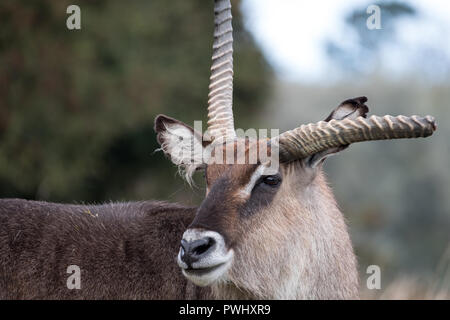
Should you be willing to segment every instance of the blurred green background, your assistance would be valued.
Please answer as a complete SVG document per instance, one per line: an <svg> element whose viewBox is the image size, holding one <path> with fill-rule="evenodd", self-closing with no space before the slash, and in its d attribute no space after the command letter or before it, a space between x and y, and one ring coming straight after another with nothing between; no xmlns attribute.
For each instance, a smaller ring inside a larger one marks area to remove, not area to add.
<svg viewBox="0 0 450 320"><path fill-rule="evenodd" d="M175 177L175 168L159 153L153 153L158 147L153 130L153 120L157 114L163 113L192 124L194 119L206 120L207 95L212 46L213 2L201 0L177 1L79 1L83 28L77 32L66 29L66 9L71 1L26 1L6 0L0 4L0 196L71 202L75 201L98 202L112 199L117 200L163 198L190 200L173 195L184 183ZM271 71L249 34L243 30L239 12L235 12L235 100L237 124L247 126L265 98Z"/></svg>
<svg viewBox="0 0 450 320"><path fill-rule="evenodd" d="M177 201L190 205L199 203L204 195L200 177L196 177L200 187L192 189L176 174L177 170L157 149L153 121L156 114L163 113L191 124L196 120L205 120L213 25L213 2L202 0L143 1L94 0L76 1L81 8L82 30L71 31L66 28L66 9L73 1L40 0L36 1L3 0L0 4L0 196L73 203L152 199ZM411 297L410 293L450 290L450 251L446 251L450 242L450 122L448 73L441 75L439 82L428 81L414 74L394 79L376 68L367 72L367 58L376 66L383 50L379 44L391 38L366 36L360 22L364 7L355 7L345 22L361 34L358 54L340 47L338 42L330 41L323 46L340 77L331 84L302 84L279 79L244 24L240 1L233 1L235 53L234 109L237 129L255 127L289 129L302 123L323 119L340 102L353 96L368 95L372 114L431 114L437 117L439 128L435 136L426 140L377 142L352 146L350 150L328 161L326 167L330 182L349 223L360 265L362 288L365 283L367 265L376 264L383 268L383 297ZM394 5L383 7L389 12L388 21L417 13ZM384 33L393 33L387 22ZM405 286L407 293L394 291ZM371 293L367 297L380 296L380 292ZM441 64L449 69L448 60Z"/></svg>

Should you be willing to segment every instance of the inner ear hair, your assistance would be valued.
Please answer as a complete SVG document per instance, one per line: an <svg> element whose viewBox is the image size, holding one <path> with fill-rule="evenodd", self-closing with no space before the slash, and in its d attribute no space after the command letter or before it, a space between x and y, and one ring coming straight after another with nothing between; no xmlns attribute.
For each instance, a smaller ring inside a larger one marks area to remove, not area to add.
<svg viewBox="0 0 450 320"><path fill-rule="evenodd" d="M368 99L364 96L354 98L343 101L338 107L333 110L330 114L324 121L328 122L333 119L340 120L348 118L351 119L355 119L359 117L363 117L366 118L369 111L369 109L365 104ZM320 164L322 164L326 158L330 156L338 153L348 148L349 145L344 145L319 152L305 159L305 163L309 166L313 168Z"/></svg>
<svg viewBox="0 0 450 320"><path fill-rule="evenodd" d="M192 175L198 168L204 165L203 158L203 150L204 148L201 133L197 132L191 127L184 123L173 118L163 115L158 115L155 120L155 124L154 128L157 134L157 140L161 146L160 151L161 149L164 153L178 168L180 175L185 178L189 185L193 185Z"/></svg>

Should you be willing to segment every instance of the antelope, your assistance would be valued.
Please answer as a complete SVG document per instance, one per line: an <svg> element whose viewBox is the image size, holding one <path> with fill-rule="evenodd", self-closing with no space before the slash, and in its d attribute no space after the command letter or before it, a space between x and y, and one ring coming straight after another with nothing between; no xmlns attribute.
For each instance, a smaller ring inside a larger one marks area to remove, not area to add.
<svg viewBox="0 0 450 320"><path fill-rule="evenodd" d="M402 116L367 117L366 97L345 100L323 121L301 126L272 138L237 137L232 113L233 53L232 21L230 0L214 0L215 21L213 51L208 104L208 127L205 134L175 119L162 115L155 117L155 129L162 151L181 170L189 182L195 171L204 170L206 182L206 196L198 208L155 201L93 205L58 204L17 199L0 200L0 298L5 299L358 299L357 263L344 218L326 181L322 167L324 159L345 149L352 143L375 140L428 137L437 129L434 117ZM68 265L80 267L80 289L68 289ZM265 150L267 158L259 153L253 160L250 154L255 150Z"/></svg>

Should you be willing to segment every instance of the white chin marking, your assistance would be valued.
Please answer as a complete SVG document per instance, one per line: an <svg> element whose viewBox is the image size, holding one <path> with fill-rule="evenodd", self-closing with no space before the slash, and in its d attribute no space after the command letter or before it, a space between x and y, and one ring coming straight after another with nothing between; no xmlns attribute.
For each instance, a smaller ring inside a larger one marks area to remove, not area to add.
<svg viewBox="0 0 450 320"><path fill-rule="evenodd" d="M183 235L183 239L186 241L193 241L207 237L212 237L215 241L214 250L200 260L192 263L192 268L188 269L188 266L180 259L180 252L178 255L177 261L179 266L182 270L184 276L198 286L207 286L219 280L226 280L227 271L228 271L232 263L234 253L232 249L227 250L224 239L219 233L212 231L205 231L197 229L188 229Z"/></svg>
<svg viewBox="0 0 450 320"><path fill-rule="evenodd" d="M185 277L195 284L199 286L206 286L210 285L215 282L221 280L226 280L226 274L228 270L231 265L232 259L229 259L228 261L221 264L217 266L206 269L197 269L187 270L183 269L182 272ZM232 250L231 253L232 255Z"/></svg>

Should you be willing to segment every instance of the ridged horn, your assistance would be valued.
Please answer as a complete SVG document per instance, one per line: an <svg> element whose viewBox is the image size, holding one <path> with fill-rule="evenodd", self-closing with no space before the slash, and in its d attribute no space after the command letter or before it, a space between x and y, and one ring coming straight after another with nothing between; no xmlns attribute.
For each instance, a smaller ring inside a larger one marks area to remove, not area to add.
<svg viewBox="0 0 450 320"><path fill-rule="evenodd" d="M387 115L382 117L376 116L372 116L368 119L361 117L354 119L332 120L328 122L322 121L312 124L303 125L295 129L285 132L276 138L279 149L279 153L280 161L287 162L308 157L314 154L331 148L348 145L357 142L377 140L429 137L438 128L434 118L430 116L423 117L415 116L408 117L404 116L399 116L395 117Z"/></svg>
<svg viewBox="0 0 450 320"><path fill-rule="evenodd" d="M215 0L214 11L215 14L214 25L215 23L212 61L208 101L208 132L212 140L221 137L228 139L232 139L236 136L234 128L234 122L232 108L233 82L233 36L231 6L230 0Z"/></svg>

